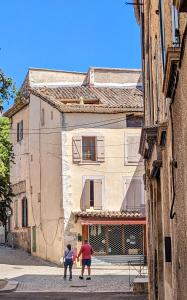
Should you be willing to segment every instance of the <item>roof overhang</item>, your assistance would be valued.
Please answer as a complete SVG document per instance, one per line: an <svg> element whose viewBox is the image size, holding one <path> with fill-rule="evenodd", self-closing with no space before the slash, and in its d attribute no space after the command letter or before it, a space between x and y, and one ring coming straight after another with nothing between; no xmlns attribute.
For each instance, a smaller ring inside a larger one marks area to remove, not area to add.
<svg viewBox="0 0 187 300"><path fill-rule="evenodd" d="M123 220L125 219L118 220L112 219L114 220L109 220L107 219L103 220L101 219L95 220L87 218L88 219L81 218L80 221L81 225L146 225L146 220Z"/></svg>
<svg viewBox="0 0 187 300"><path fill-rule="evenodd" d="M140 5L141 5L139 0L134 0L134 10L136 19L138 24L140 25Z"/></svg>

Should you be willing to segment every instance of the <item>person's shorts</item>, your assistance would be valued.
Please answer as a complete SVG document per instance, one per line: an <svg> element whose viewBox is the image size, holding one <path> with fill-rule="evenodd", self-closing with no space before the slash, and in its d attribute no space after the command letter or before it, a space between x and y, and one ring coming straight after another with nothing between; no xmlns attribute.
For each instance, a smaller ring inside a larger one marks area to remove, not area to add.
<svg viewBox="0 0 187 300"><path fill-rule="evenodd" d="M89 266L87 267L91 266L91 259L83 259L82 262L83 267L84 266Z"/></svg>
<svg viewBox="0 0 187 300"><path fill-rule="evenodd" d="M68 267L68 266L72 267L73 265L73 260L71 259L66 259L64 263L64 267Z"/></svg>

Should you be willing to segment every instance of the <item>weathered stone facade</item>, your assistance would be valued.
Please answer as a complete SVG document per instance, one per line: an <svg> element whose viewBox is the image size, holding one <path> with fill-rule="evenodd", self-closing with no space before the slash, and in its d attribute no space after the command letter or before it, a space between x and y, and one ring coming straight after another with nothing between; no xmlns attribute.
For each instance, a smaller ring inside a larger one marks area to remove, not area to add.
<svg viewBox="0 0 187 300"><path fill-rule="evenodd" d="M147 202L147 216L148 224L147 228L148 244L149 288L149 295L150 299L187 299L187 205L187 184L186 161L187 136L186 134L187 120L186 116L187 112L187 101L186 101L187 89L187 14L186 16L187 1L161 1L155 0L151 1L145 0L142 6L141 1L136 1L135 10L137 19L142 29L142 58L144 82L145 127L142 131L140 150L145 159L145 183Z"/></svg>

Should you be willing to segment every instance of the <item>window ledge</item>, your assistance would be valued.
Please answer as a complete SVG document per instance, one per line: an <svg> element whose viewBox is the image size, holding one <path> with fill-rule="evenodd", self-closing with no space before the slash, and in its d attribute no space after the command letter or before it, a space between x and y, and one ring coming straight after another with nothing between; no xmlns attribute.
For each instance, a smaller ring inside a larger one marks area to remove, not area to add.
<svg viewBox="0 0 187 300"><path fill-rule="evenodd" d="M144 164L143 160L138 161L140 162L133 162L135 163L131 162L127 163L129 162L125 162L125 164L123 165L128 166L136 166L143 165Z"/></svg>
<svg viewBox="0 0 187 300"><path fill-rule="evenodd" d="M79 162L78 165L99 165L102 163L98 162Z"/></svg>
<svg viewBox="0 0 187 300"><path fill-rule="evenodd" d="M167 50L167 54L165 70L163 86L163 91L166 97L171 98L174 94L174 90L175 92L177 78L178 66L180 58L180 47L169 47Z"/></svg>

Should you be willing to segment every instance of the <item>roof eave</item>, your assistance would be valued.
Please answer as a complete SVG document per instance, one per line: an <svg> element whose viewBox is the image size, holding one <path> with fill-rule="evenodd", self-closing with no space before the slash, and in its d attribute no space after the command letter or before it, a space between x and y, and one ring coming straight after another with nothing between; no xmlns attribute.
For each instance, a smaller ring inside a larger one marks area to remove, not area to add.
<svg viewBox="0 0 187 300"><path fill-rule="evenodd" d="M140 25L140 9L139 4L140 6L140 1L138 0L134 0L134 9L135 15L138 25Z"/></svg>

